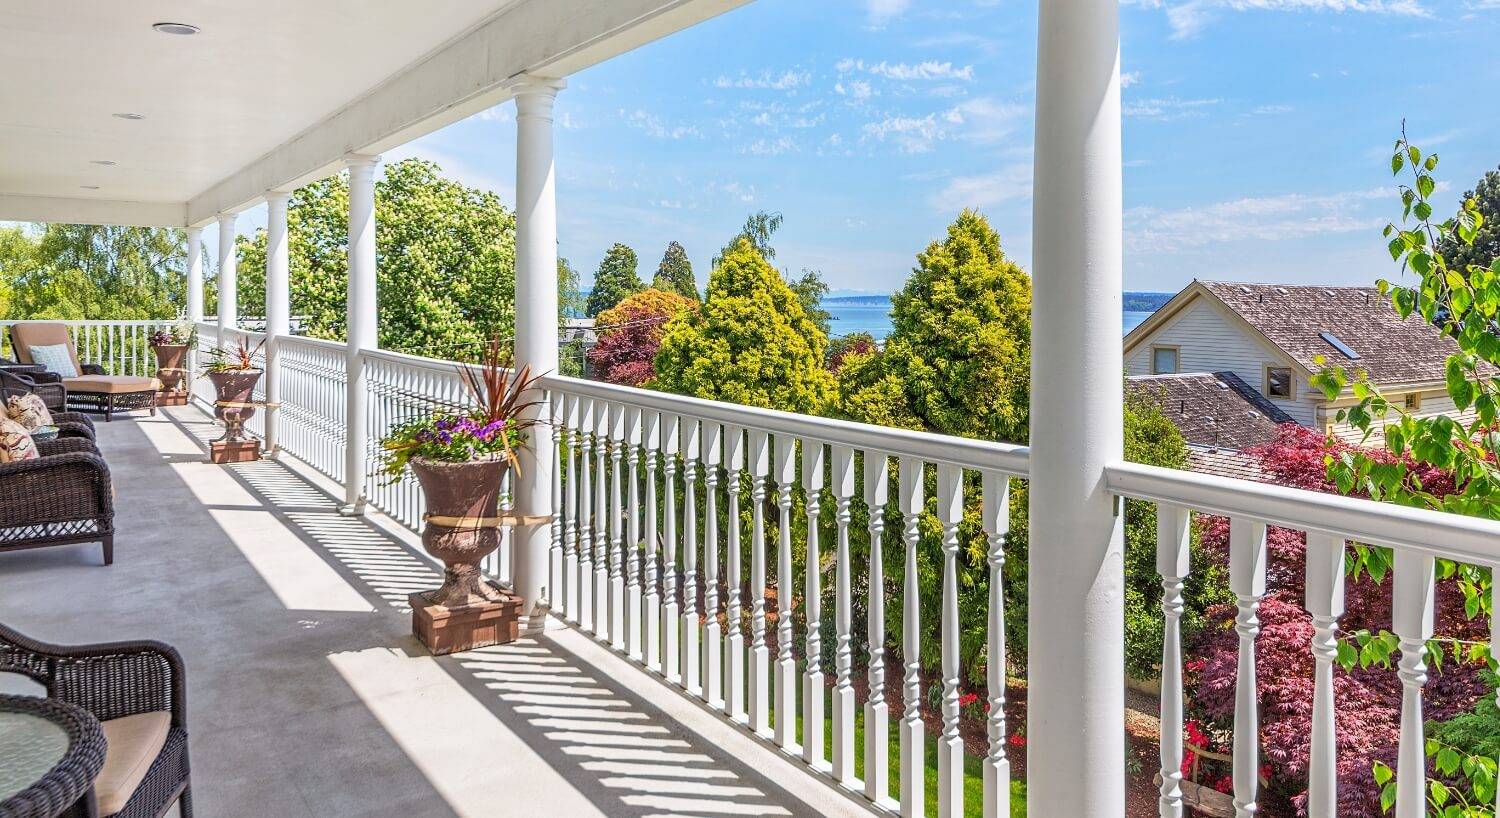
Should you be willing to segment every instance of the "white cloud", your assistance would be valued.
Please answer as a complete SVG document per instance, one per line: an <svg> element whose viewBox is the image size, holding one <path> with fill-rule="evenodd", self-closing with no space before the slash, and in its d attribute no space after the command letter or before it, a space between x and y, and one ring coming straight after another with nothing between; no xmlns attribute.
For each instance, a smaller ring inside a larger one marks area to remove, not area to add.
<svg viewBox="0 0 1500 818"><path fill-rule="evenodd" d="M927 60L917 63L891 63L887 61L872 64L859 59L845 58L834 66L840 74L862 72L892 80L905 82L920 81L971 81L975 78L973 65L956 66L950 61Z"/></svg>
<svg viewBox="0 0 1500 818"><path fill-rule="evenodd" d="M1255 115L1276 115L1288 113L1294 110L1292 106L1283 104L1270 104L1258 106L1251 112Z"/></svg>
<svg viewBox="0 0 1500 818"><path fill-rule="evenodd" d="M1121 74L1121 88L1126 89L1140 82L1141 75L1139 71L1133 71L1127 72Z"/></svg>
<svg viewBox="0 0 1500 818"><path fill-rule="evenodd" d="M905 12L910 5L910 0L864 0L870 25L875 26L881 26Z"/></svg>
<svg viewBox="0 0 1500 818"><path fill-rule="evenodd" d="M1132 100L1123 106L1122 113L1126 116L1163 120L1178 119L1202 115L1202 109L1220 104L1222 99L1184 99L1176 97Z"/></svg>
<svg viewBox="0 0 1500 818"><path fill-rule="evenodd" d="M1197 34L1224 11L1241 12L1252 11L1356 13L1426 17L1431 13L1417 0L1188 0L1182 3L1164 5L1174 40L1188 38ZM1159 8L1163 3L1148 0L1143 4Z"/></svg>
<svg viewBox="0 0 1500 818"><path fill-rule="evenodd" d="M618 113L628 126L641 130L649 136L659 139L679 140L691 137L698 138L701 134L697 127L692 125L667 125L656 115L640 109L628 112L621 108Z"/></svg>
<svg viewBox="0 0 1500 818"><path fill-rule="evenodd" d="M503 103L481 111L473 116L479 120L506 123L514 121L515 116L514 107L508 103Z"/></svg>
<svg viewBox="0 0 1500 818"><path fill-rule="evenodd" d="M941 212L956 212L963 207L986 208L1013 201L1024 200L1030 197L1032 192L1032 166L1028 163L1015 163L985 174L954 177L947 182L943 188L929 198L929 205Z"/></svg>
<svg viewBox="0 0 1500 818"><path fill-rule="evenodd" d="M736 78L721 75L714 80L714 86L720 88L763 89L787 91L811 83L811 73L790 69L777 73L764 71L754 77L743 72Z"/></svg>
<svg viewBox="0 0 1500 818"><path fill-rule="evenodd" d="M791 152L797 152L799 148L794 140L786 135L775 139L758 139L744 148L741 152L756 156L777 156Z"/></svg>
<svg viewBox="0 0 1500 818"><path fill-rule="evenodd" d="M1032 112L1025 106L981 97L960 102L950 113L956 115L966 127L963 135L978 142L991 143L1000 141L1012 135Z"/></svg>
<svg viewBox="0 0 1500 818"><path fill-rule="evenodd" d="M988 98L975 98L960 103L949 109L920 116L895 114L865 124L862 130L866 140L895 143L904 154L928 153L936 142L957 138L983 143L997 143L1010 136L1030 113L1025 107Z"/></svg>
<svg viewBox="0 0 1500 818"><path fill-rule="evenodd" d="M868 99L875 94L869 82L861 80L851 80L847 82L841 81L835 84L834 89L837 94L849 97L856 100Z"/></svg>
<svg viewBox="0 0 1500 818"><path fill-rule="evenodd" d="M1365 230L1375 231L1388 222L1387 214L1371 208L1379 201L1393 197L1393 191L1386 188L1318 195L1295 193L1261 197L1251 197L1171 210L1148 207L1131 208L1125 212L1126 247L1135 252L1172 252L1214 244L1250 240L1270 242Z"/></svg>

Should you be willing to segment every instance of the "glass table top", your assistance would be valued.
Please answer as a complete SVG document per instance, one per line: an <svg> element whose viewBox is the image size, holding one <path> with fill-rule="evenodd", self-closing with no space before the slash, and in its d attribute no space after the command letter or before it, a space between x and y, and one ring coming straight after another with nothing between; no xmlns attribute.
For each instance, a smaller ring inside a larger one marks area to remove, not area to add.
<svg viewBox="0 0 1500 818"><path fill-rule="evenodd" d="M40 715L0 710L0 802L35 784L64 758L69 746L68 734L63 727Z"/></svg>

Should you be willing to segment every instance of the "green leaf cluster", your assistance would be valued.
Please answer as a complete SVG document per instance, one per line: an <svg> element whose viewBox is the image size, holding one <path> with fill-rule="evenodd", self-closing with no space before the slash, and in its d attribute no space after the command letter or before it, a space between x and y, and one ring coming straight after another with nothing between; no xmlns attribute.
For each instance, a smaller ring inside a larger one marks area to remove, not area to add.
<svg viewBox="0 0 1500 818"><path fill-rule="evenodd" d="M185 232L179 229L59 224L0 227L0 315L38 319L81 320L135 320L172 318L185 312Z"/></svg>
<svg viewBox="0 0 1500 818"><path fill-rule="evenodd" d="M477 360L490 336L512 337L514 330L515 255L515 215L493 192L467 187L443 175L438 164L418 158L388 164L375 186L379 341L383 348L446 359ZM294 191L288 208L291 310L312 337L342 341L346 332L348 182L346 175L335 175ZM251 314L264 302L266 237L263 230L239 240L239 300L242 314ZM560 304L564 312L576 297L577 278L565 261L559 261Z"/></svg>
<svg viewBox="0 0 1500 818"><path fill-rule="evenodd" d="M634 250L624 244L616 243L609 249L596 272L593 288L587 300L585 314L589 317L596 317L603 312L614 307L629 296L646 288L637 273L638 259Z"/></svg>
<svg viewBox="0 0 1500 818"><path fill-rule="evenodd" d="M758 407L811 414L821 413L832 397L833 377L822 367L828 338L806 315L800 299L749 240L740 238L726 252L720 264L711 274L702 311L683 315L669 322L654 363L656 389Z"/></svg>
<svg viewBox="0 0 1500 818"><path fill-rule="evenodd" d="M668 292L672 292L694 301L700 300L691 263L683 246L675 240L668 245L651 284L652 288Z"/></svg>

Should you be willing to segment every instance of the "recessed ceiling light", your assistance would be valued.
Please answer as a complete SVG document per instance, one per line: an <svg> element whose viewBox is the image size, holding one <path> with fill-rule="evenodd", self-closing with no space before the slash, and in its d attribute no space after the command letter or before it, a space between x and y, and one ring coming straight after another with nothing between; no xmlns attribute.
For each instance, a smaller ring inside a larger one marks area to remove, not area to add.
<svg viewBox="0 0 1500 818"><path fill-rule="evenodd" d="M86 190L97 190L101 188L97 185L80 185L79 187Z"/></svg>
<svg viewBox="0 0 1500 818"><path fill-rule="evenodd" d="M192 35L200 32L200 28L189 24L170 22L157 22L151 27L158 32L166 34L181 35Z"/></svg>
<svg viewBox="0 0 1500 818"><path fill-rule="evenodd" d="M115 161L111 160L95 159L97 160L89 160L94 164L104 166L113 166L117 164Z"/></svg>
<svg viewBox="0 0 1500 818"><path fill-rule="evenodd" d="M125 120L137 121L145 118L144 114L125 112L127 113L116 113L112 114L113 117Z"/></svg>

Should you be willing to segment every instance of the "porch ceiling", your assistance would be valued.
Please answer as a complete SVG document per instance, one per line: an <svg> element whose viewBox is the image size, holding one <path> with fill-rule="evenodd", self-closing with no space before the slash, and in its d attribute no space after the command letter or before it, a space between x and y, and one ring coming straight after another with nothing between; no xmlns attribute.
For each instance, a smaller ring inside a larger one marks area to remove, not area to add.
<svg viewBox="0 0 1500 818"><path fill-rule="evenodd" d="M269 189L301 183L327 173L346 152L385 150L508 98L504 81L522 72L560 77L739 5L747 0L326 0L265 0L258 2L159 0L125 3L58 3L51 0L15 0L0 19L0 74L7 78L0 113L0 219L106 222L179 225L205 222L220 211L242 209ZM151 28L157 22L186 22L202 30L192 37L161 34ZM144 115L131 121L113 114Z"/></svg>

